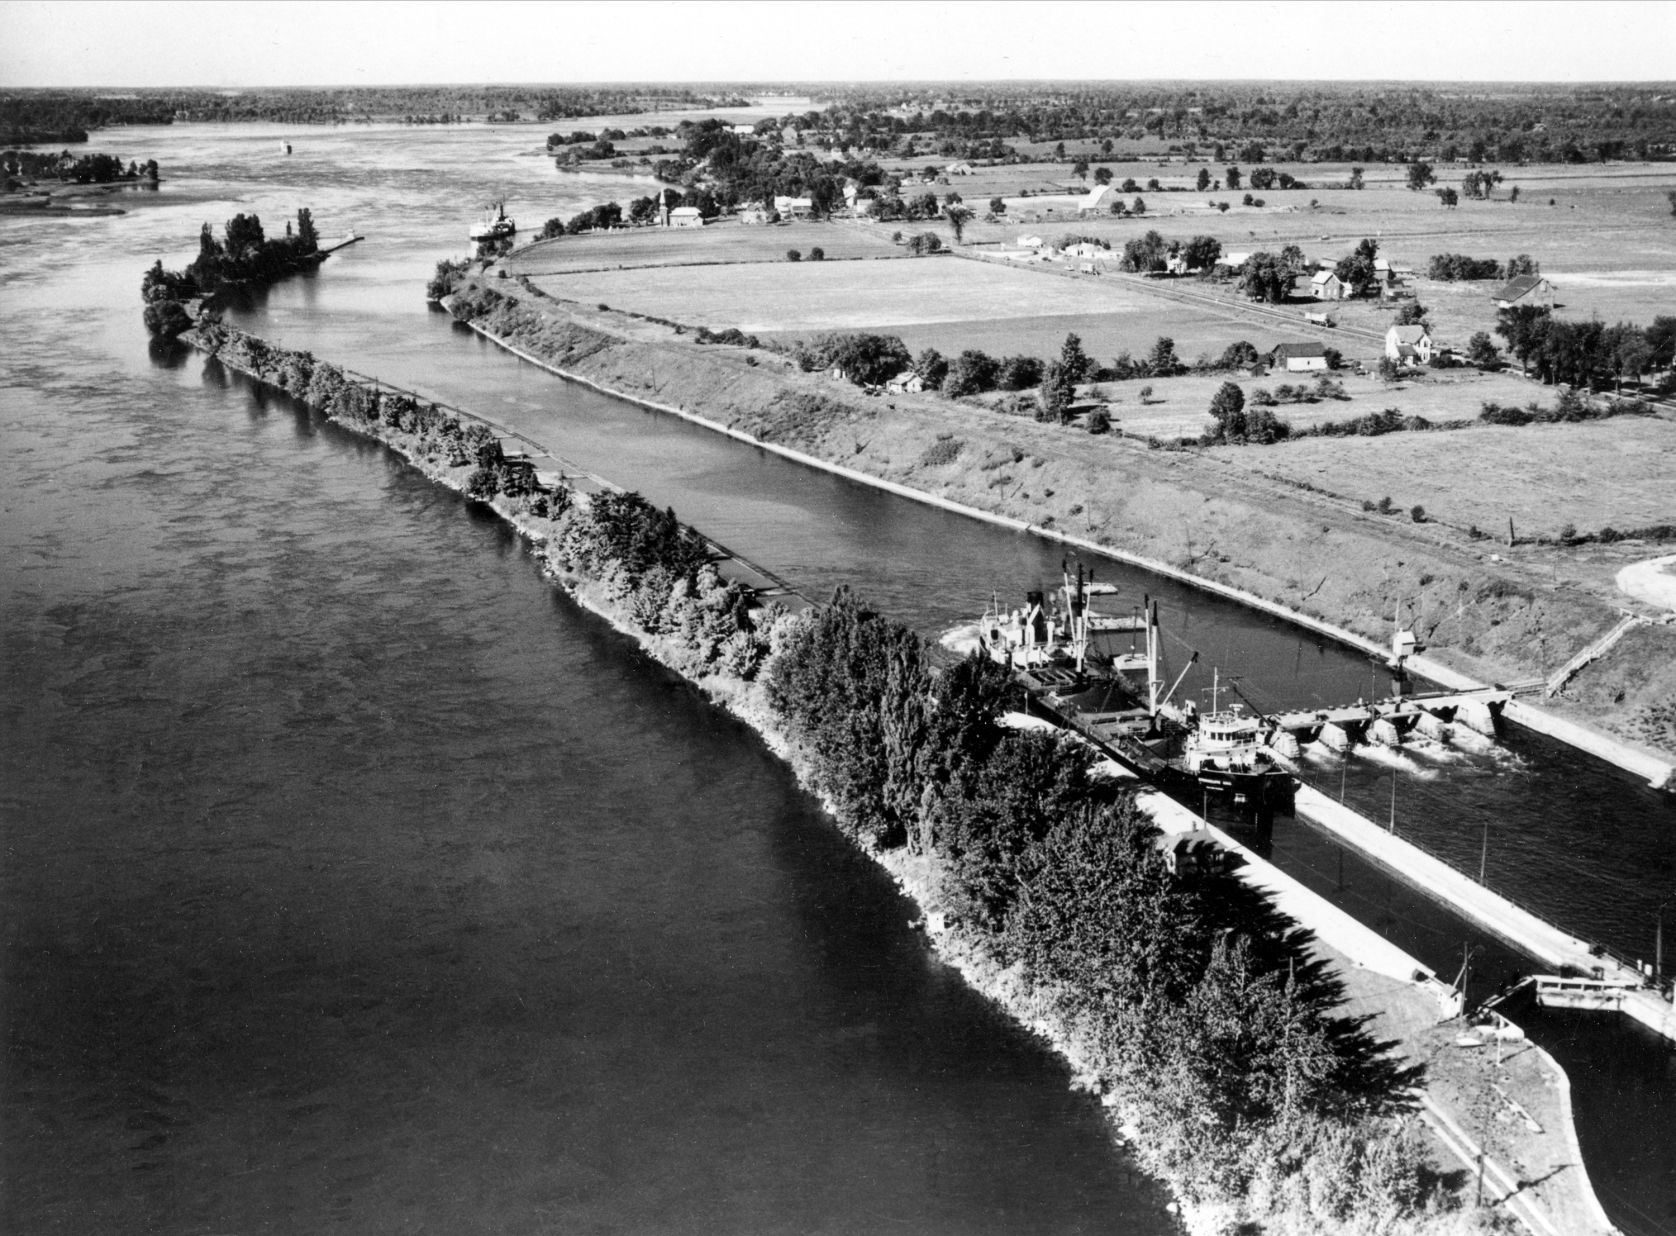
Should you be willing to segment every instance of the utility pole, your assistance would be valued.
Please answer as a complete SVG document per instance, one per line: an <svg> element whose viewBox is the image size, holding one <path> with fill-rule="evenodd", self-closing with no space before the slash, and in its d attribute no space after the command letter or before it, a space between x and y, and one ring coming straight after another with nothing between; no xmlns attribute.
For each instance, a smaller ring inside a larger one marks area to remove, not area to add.
<svg viewBox="0 0 1676 1236"><path fill-rule="evenodd" d="M1483 832L1479 881L1482 886L1485 882L1487 855L1488 825L1487 814L1483 823Z"/></svg>

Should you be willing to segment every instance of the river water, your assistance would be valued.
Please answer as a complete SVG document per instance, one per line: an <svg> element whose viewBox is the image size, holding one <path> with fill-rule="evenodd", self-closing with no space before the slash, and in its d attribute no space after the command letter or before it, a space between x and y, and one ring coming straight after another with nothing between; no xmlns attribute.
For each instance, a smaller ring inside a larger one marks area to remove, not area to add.
<svg viewBox="0 0 1676 1236"><path fill-rule="evenodd" d="M542 584L515 538L374 449L193 358L150 354L138 319L137 276L152 259L189 260L199 222L255 209L270 226L307 204L328 238L354 225L369 239L238 309L250 330L506 421L661 504L817 597L842 582L935 638L971 620L994 588L1007 597L1058 573L1059 548L865 489L552 379L426 310L420 289L434 259L462 251L465 221L492 196L527 226L648 185L558 176L531 129L283 129L254 126L119 130L94 146L163 163L168 182L149 204L119 219L3 222L5 390L4 663L7 1164L11 1215L45 1231L142 1219L161 1230L319 1227L634 1230L1168 1231L1160 1196L1110 1146L1093 1103L1067 1093L1065 1071L928 958L891 886L843 847L761 746ZM1305 773L1381 820L1395 791L1399 829L1499 886L1564 925L1643 957L1676 864L1670 807L1632 780L1544 739L1517 734L1499 748L1322 762ZM1627 1230L1676 1230L1675 1137L1646 1152L1646 1130L1676 1130L1676 1084L1666 1050L1620 1027L1547 1017L1539 1034L1572 1072L1590 1173ZM1276 621L1105 562L1100 576L1159 599L1177 658L1191 645L1265 705L1337 702L1384 688L1367 661ZM1485 984L1529 964L1307 827L1282 820L1273 856L1450 976L1469 941Z"/></svg>

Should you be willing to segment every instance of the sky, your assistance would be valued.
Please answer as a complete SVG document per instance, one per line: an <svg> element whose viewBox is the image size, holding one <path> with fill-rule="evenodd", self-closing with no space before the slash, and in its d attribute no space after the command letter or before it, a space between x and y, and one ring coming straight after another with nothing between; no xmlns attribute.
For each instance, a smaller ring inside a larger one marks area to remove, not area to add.
<svg viewBox="0 0 1676 1236"><path fill-rule="evenodd" d="M1676 81L1676 0L1597 0L1559 3L1408 0L1400 4L1121 0L1060 2L809 0L638 0L518 3L507 0L404 2L222 0L218 3L97 0L0 0L0 86L237 86L445 83L1074 79L1080 80L1211 79L1537 81Z"/></svg>

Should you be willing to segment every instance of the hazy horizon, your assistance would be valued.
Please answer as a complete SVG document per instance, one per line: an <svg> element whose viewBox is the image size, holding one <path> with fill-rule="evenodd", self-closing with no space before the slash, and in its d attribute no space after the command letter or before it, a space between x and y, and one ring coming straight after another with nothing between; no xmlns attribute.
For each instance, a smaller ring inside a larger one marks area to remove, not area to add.
<svg viewBox="0 0 1676 1236"><path fill-rule="evenodd" d="M1611 0L1581 9L1560 3L1413 2L1399 7L1321 3L1137 3L1103 6L970 0L965 3L741 3L737 0L552 3L290 3L256 2L210 7L176 2L0 0L0 89L259 89L487 85L941 83L1228 82L1588 85L1676 83L1676 5L1656 0Z"/></svg>

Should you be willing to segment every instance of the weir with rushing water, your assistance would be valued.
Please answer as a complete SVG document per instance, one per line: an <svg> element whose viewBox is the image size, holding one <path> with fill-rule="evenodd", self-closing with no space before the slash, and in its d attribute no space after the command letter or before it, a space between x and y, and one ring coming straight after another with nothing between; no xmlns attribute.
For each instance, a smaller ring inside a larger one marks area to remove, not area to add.
<svg viewBox="0 0 1676 1236"><path fill-rule="evenodd" d="M9 1227L160 1226L395 1227L418 1217L471 1231L615 1222L641 1230L950 1230L1169 1231L1161 1196L1110 1143L1095 1103L1067 1092L1065 1069L929 958L890 884L848 850L760 744L549 590L504 529L370 447L193 358L147 351L136 289L144 267L189 260L199 223L254 209L271 223L307 204L328 236L353 225L369 239L231 314L246 329L499 419L649 498L813 596L843 583L934 638L974 619L993 589L1007 595L1058 575L1060 548L869 490L553 379L425 309L421 288L436 258L462 251L469 204L505 196L510 214L532 222L645 189L556 176L534 130L323 129L276 162L270 125L102 132L93 147L161 161L167 180L151 204L119 219L3 221L5 389L4 663L7 1166ZM1487 845L1487 882L1570 929L1644 958L1676 865L1671 807L1643 785L1557 743L1516 731L1484 750L1418 749L1311 758L1305 776L1377 820L1393 796L1403 835L1473 871ZM1584 1150L1600 1197L1626 1231L1676 1231L1676 1075L1663 1048L1595 1015L1545 1013L1530 1028L1571 1072ZM1101 579L1159 599L1166 628L1268 707L1315 707L1382 691L1380 672L1359 655L1192 589L1102 562ZM1271 842L1275 861L1447 975L1474 946L1480 994L1531 964L1309 826L1283 819Z"/></svg>

